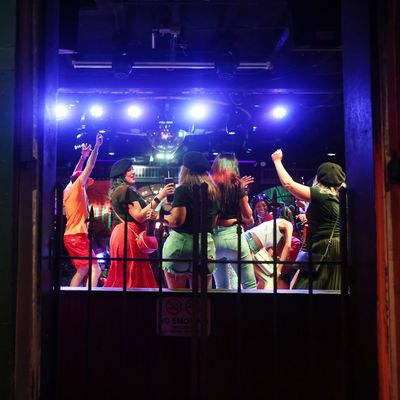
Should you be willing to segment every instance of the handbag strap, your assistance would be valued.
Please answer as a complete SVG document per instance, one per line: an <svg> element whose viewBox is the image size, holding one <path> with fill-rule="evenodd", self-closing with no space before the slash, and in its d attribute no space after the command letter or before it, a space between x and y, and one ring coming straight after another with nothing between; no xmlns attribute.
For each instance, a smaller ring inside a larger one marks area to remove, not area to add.
<svg viewBox="0 0 400 400"><path fill-rule="evenodd" d="M122 223L125 223L125 220L121 218L119 214L115 211L115 208L113 211L114 213L117 217ZM136 238L140 237L139 236L131 227L130 229L129 223L127 226L129 230L135 234Z"/></svg>
<svg viewBox="0 0 400 400"><path fill-rule="evenodd" d="M331 243L333 238L334 232L338 222L339 218L339 214L338 214L332 230L327 246L325 251L323 255L322 256L322 260L324 259L327 254Z"/></svg>

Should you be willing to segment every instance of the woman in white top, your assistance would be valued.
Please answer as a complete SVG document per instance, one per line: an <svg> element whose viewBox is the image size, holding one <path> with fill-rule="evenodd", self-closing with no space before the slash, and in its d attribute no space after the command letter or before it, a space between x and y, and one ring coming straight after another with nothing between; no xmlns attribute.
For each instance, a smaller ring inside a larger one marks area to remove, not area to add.
<svg viewBox="0 0 400 400"><path fill-rule="evenodd" d="M271 220L256 226L245 232L246 238L252 253L255 254L264 248L267 249L271 257L271 261L273 260L272 256L274 247L274 221ZM283 261L287 260L290 250L292 238L293 228L292 224L288 221L279 217L276 221L276 247L278 260ZM273 289L273 263L269 264L254 264L254 271L258 281L257 286L258 289ZM288 286L283 279L280 279L283 264L277 264L278 289L287 289Z"/></svg>

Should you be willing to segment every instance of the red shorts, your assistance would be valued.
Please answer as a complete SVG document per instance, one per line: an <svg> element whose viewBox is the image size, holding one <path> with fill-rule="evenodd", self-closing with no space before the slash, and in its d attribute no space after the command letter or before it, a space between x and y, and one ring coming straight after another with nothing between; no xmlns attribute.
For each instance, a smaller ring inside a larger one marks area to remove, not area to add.
<svg viewBox="0 0 400 400"><path fill-rule="evenodd" d="M70 259L76 268L81 268L89 266L89 241L86 234L82 233L77 233L79 234L64 235L64 244L71 258L72 257L86 257L86 259ZM95 254L92 249L92 255L93 259L92 262L92 266L97 265L97 260Z"/></svg>

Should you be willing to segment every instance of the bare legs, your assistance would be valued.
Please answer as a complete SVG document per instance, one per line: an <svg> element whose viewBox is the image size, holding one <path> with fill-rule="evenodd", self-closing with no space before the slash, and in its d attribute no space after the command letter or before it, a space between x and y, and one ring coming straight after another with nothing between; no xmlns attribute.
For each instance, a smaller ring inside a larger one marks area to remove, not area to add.
<svg viewBox="0 0 400 400"><path fill-rule="evenodd" d="M186 287L186 282L188 278L190 282L190 287L192 287L192 274L176 274L164 271L165 276L167 283L169 289L182 289ZM208 289L211 289L212 285L212 275L210 274L211 275L207 275L207 285ZM201 277L199 277L199 287L201 287Z"/></svg>
<svg viewBox="0 0 400 400"><path fill-rule="evenodd" d="M86 276L88 275L89 267L87 266L88 267L76 268L76 272L71 280L70 285L72 287L76 287L80 286ZM93 266L92 264L92 275L91 273L92 281L92 287L96 287L98 285L98 281L101 274L101 270L98 264L94 264ZM88 285L88 281L87 279L86 286L87 287Z"/></svg>

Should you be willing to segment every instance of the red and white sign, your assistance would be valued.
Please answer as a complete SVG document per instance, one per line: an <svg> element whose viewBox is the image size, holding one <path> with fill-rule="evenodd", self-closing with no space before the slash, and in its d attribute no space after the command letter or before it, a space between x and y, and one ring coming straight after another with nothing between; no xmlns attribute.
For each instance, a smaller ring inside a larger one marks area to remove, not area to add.
<svg viewBox="0 0 400 400"><path fill-rule="evenodd" d="M192 336L193 312L193 299L188 297L167 297L162 299L161 320L161 335L166 336ZM210 327L209 308L209 303L207 299L207 309L206 322L208 326L207 332L209 336Z"/></svg>

